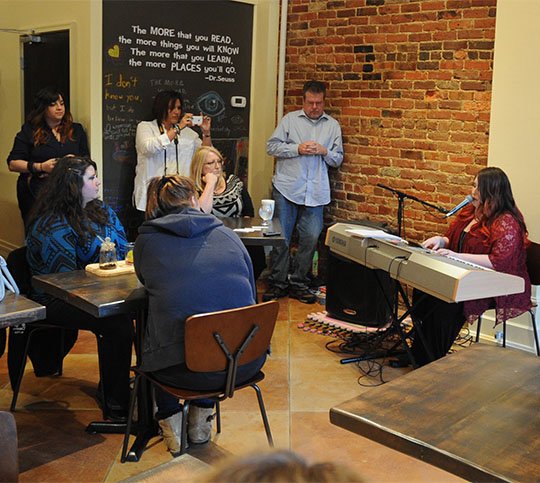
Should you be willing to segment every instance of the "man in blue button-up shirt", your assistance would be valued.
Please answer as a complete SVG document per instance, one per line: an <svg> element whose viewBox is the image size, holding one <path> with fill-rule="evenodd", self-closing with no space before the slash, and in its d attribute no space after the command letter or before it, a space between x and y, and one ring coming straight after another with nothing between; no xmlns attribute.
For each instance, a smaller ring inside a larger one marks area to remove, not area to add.
<svg viewBox="0 0 540 483"><path fill-rule="evenodd" d="M267 153L277 158L273 183L273 193L276 214L280 221L288 246L274 249L272 271L269 278L270 288L263 296L263 301L288 295L305 303L314 303L316 298L308 289L308 275L318 239L323 227L323 207L330 202L330 186L327 167L339 167L344 159L340 126L337 121L324 112L326 88L322 82L308 80L303 89L303 109L286 114L267 143ZM298 247L293 272L288 281L289 257L289 244L295 226L298 232Z"/></svg>

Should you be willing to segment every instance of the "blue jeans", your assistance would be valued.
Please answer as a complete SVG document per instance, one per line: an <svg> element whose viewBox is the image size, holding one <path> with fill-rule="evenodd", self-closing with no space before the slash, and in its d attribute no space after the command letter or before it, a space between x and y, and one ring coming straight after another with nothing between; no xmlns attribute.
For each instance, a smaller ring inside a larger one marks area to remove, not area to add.
<svg viewBox="0 0 540 483"><path fill-rule="evenodd" d="M290 285L294 288L306 288L309 281L308 274L311 268L313 257L323 225L323 206L310 207L296 204L286 199L277 189L273 188L273 198L275 202L275 212L281 224L283 235L286 240L286 246L275 247L272 253L272 270L269 279L270 285L284 290L289 285L288 278L290 259L289 249L292 236L295 226L298 232L298 249L296 254L294 267L290 279Z"/></svg>

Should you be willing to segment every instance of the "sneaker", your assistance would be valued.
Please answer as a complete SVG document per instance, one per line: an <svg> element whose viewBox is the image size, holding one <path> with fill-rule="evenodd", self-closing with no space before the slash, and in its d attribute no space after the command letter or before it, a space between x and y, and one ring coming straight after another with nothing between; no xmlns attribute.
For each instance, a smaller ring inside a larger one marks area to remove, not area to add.
<svg viewBox="0 0 540 483"><path fill-rule="evenodd" d="M295 288L290 287L289 292L289 297L296 299L303 303L307 304L311 304L315 303L317 298L315 294L314 294L308 289L303 287Z"/></svg>
<svg viewBox="0 0 540 483"><path fill-rule="evenodd" d="M276 299L284 297L288 295L288 291L286 287L283 289L276 286L272 286L263 294L262 299L262 301L265 302Z"/></svg>
<svg viewBox="0 0 540 483"><path fill-rule="evenodd" d="M201 444L206 443L210 440L212 429L212 422L214 417L213 408L204 408L192 405L189 409L188 416L188 436L190 441L195 444Z"/></svg>
<svg viewBox="0 0 540 483"><path fill-rule="evenodd" d="M157 421L161 430L161 433L169 451L173 457L179 456L181 453L181 441L182 425L183 413L181 411L167 418Z"/></svg>

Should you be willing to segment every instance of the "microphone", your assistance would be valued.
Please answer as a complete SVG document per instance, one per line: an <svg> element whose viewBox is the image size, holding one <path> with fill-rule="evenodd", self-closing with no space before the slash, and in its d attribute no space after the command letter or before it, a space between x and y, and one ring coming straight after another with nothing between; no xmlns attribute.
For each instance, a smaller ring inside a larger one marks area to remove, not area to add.
<svg viewBox="0 0 540 483"><path fill-rule="evenodd" d="M448 212L445 216L447 218L453 215L463 208L464 207L473 201L473 197L469 194L465 199Z"/></svg>

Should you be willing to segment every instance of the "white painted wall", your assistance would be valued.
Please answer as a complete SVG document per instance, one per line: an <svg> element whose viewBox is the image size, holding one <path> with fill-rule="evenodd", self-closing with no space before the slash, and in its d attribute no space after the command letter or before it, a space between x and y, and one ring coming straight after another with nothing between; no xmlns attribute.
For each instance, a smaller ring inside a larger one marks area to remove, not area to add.
<svg viewBox="0 0 540 483"><path fill-rule="evenodd" d="M531 240L540 242L540 150L537 143L540 139L540 103L538 96L540 73L540 64L537 60L540 43L540 0L498 0L497 7L493 85L489 146L488 165L501 167L509 176L517 204L523 212ZM530 316L526 314L515 320L509 322L508 345L533 351L534 345ZM493 318L488 319L482 326L482 335L492 339ZM533 300L540 300L540 287L533 287Z"/></svg>
<svg viewBox="0 0 540 483"><path fill-rule="evenodd" d="M85 126L93 149L92 141L97 135L91 128L91 105L99 101L91 88L92 76L96 74L90 61L92 49L99 48L100 36L91 35L90 11L101 5L101 2L52 0L45 2L38 0L1 0L0 5L0 29L34 30L38 33L66 29L70 30L70 44L71 110L75 120ZM5 254L23 243L24 232L16 199L16 182L18 175L9 171L5 161L12 147L15 134L19 131L23 122L22 103L22 78L19 59L21 55L19 40L19 34L0 32L0 220L0 254Z"/></svg>
<svg viewBox="0 0 540 483"><path fill-rule="evenodd" d="M540 0L498 0L497 7L493 87L488 164L503 169L509 176L517 203L524 215L531 239L540 243L540 150L537 144L540 140L540 108L539 91L540 65L538 53L540 46Z"/></svg>

